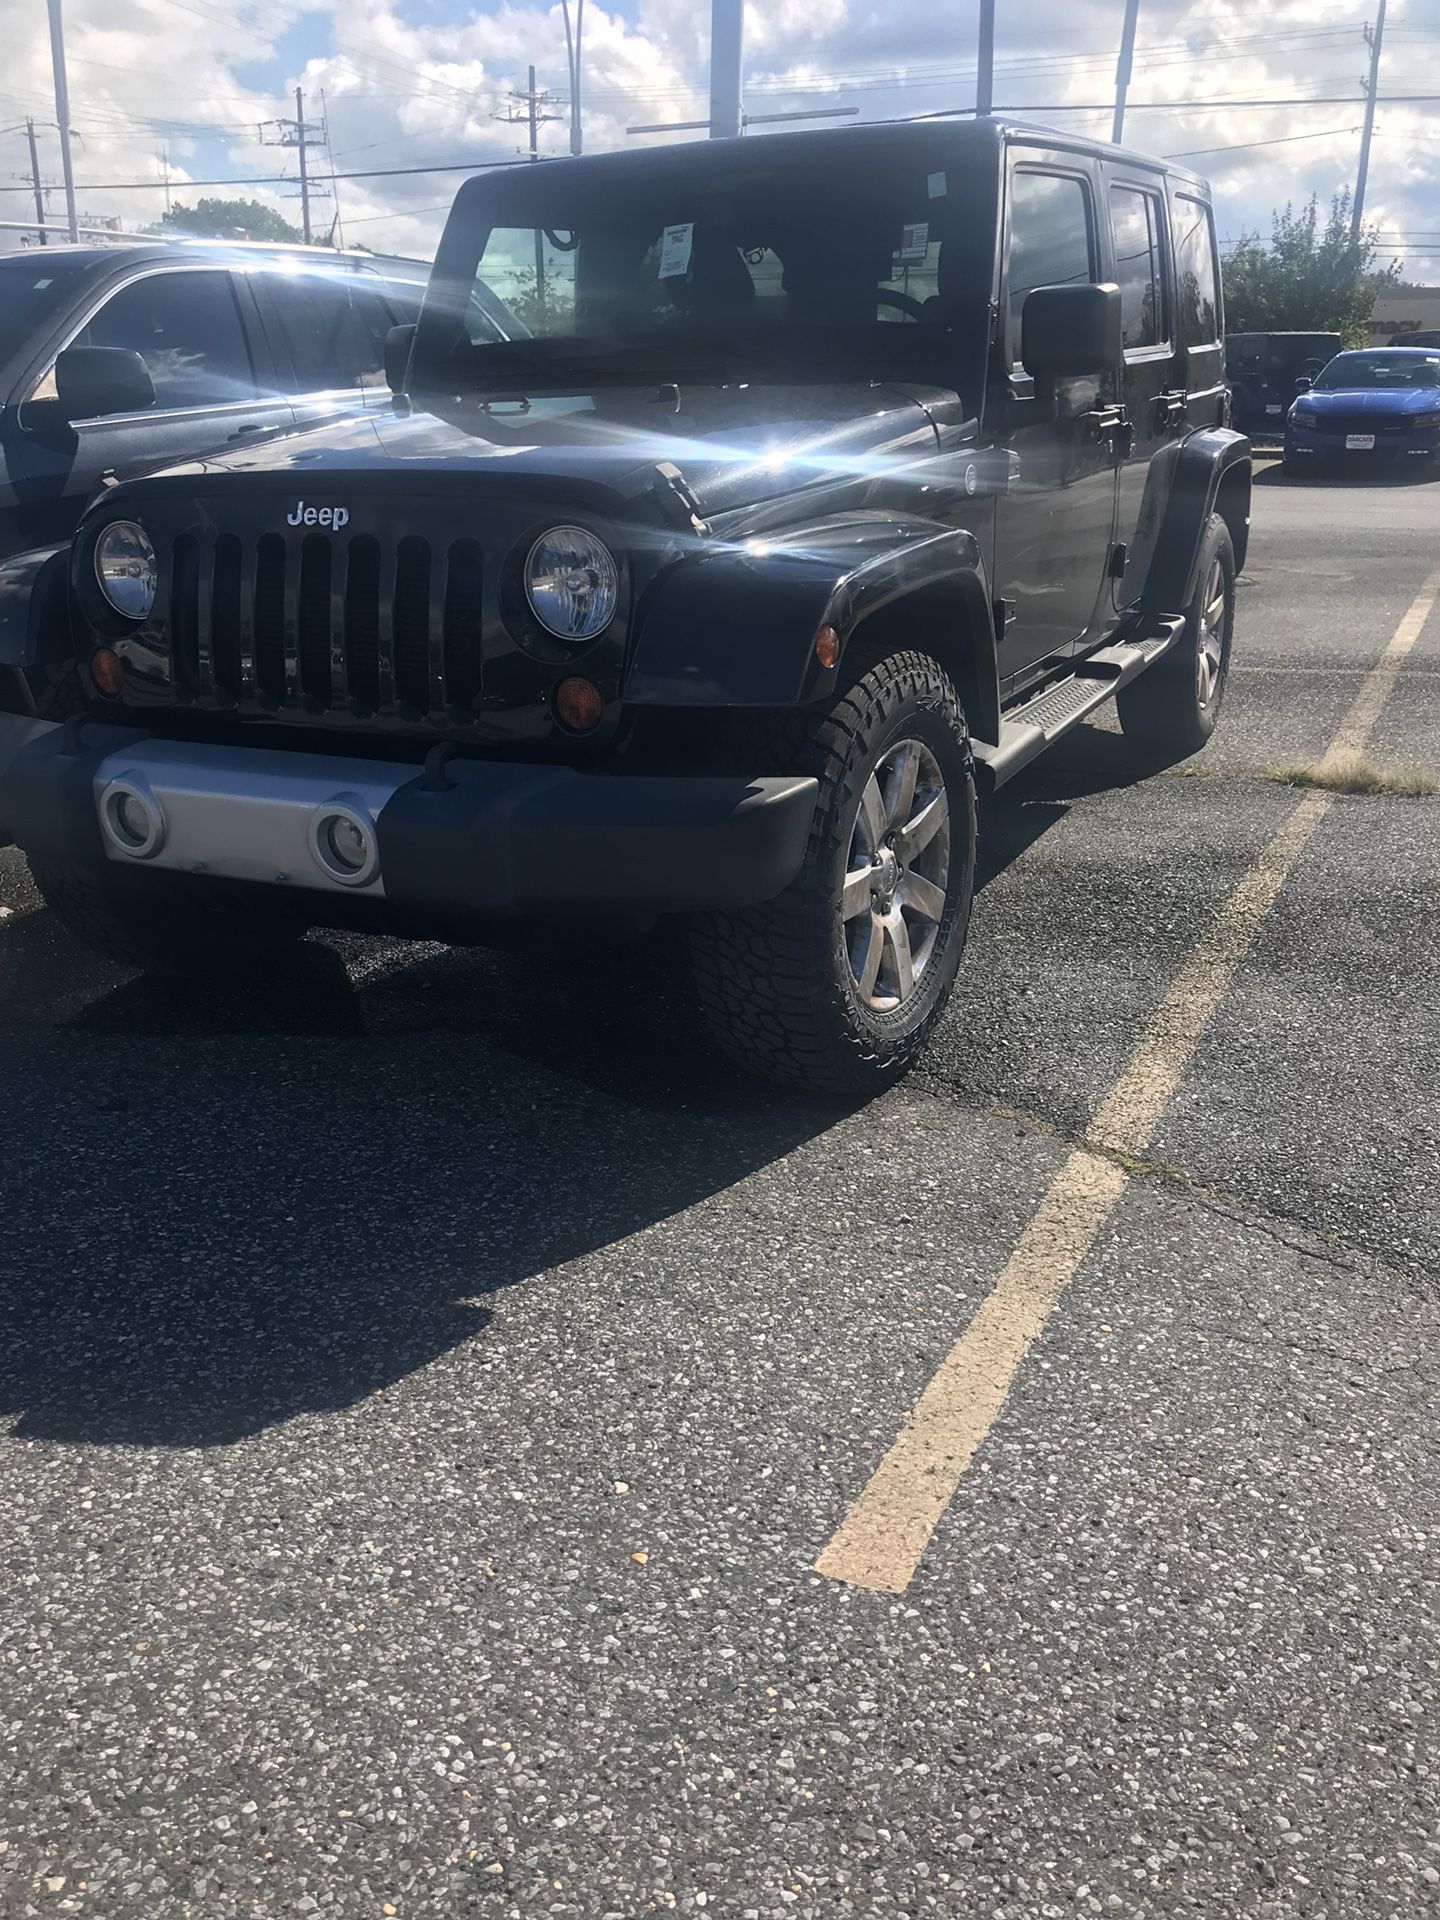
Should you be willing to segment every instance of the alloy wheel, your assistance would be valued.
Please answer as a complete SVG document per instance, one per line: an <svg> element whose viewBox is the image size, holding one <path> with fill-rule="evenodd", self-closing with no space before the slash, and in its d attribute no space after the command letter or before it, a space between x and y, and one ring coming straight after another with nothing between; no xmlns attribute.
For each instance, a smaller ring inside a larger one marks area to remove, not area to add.
<svg viewBox="0 0 1440 1920"><path fill-rule="evenodd" d="M947 902L951 846L949 802L943 776L934 753L919 740L906 739L887 749L864 786L853 832L841 892L840 913L852 977L861 1000L875 1012L893 1012L913 996L935 951Z"/></svg>

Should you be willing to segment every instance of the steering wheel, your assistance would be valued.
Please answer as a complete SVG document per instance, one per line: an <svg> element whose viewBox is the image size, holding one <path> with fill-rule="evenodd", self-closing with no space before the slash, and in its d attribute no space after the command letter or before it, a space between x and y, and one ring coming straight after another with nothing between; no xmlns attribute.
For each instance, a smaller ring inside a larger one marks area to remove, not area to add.
<svg viewBox="0 0 1440 1920"><path fill-rule="evenodd" d="M918 321L923 318L924 308L923 302L905 293L887 288L876 289L876 305L893 307L908 317Z"/></svg>

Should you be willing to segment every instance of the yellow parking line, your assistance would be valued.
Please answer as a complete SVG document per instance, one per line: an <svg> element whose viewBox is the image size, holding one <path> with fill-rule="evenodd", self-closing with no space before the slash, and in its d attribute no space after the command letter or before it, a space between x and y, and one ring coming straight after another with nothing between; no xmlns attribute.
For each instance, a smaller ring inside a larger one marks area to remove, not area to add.
<svg viewBox="0 0 1440 1920"><path fill-rule="evenodd" d="M894 1442L814 1564L816 1572L856 1586L895 1593L905 1590L959 1482L1004 1404L1020 1365L1125 1189L1128 1178L1118 1162L1082 1146L1070 1154L1029 1222L997 1282L924 1390ZM1136 1157L1144 1151L1197 1048L1202 1032L1252 944L1289 873L1333 803L1333 794L1315 790L1299 800L1235 888L1177 976L1120 1075L1097 1109L1087 1135L1093 1145ZM1414 600L1338 728L1325 757L1360 751L1440 595L1439 569Z"/></svg>

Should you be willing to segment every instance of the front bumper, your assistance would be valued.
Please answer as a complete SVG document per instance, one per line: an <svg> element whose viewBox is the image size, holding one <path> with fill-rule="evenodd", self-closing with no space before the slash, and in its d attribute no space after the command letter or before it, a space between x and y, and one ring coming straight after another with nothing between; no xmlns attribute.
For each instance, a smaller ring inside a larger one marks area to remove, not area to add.
<svg viewBox="0 0 1440 1920"><path fill-rule="evenodd" d="M373 901L379 923L429 914L448 917L689 911L747 906L776 895L795 877L804 856L817 782L801 777L683 777L581 773L569 768L454 758L428 772L411 764L170 741L89 720L54 726L0 714L0 828L35 857L200 876L290 892L320 921L359 900ZM156 831L136 836L126 822L147 817ZM336 855L335 822L350 869Z"/></svg>
<svg viewBox="0 0 1440 1920"><path fill-rule="evenodd" d="M1371 448L1347 448L1345 434L1298 426L1293 421L1287 425L1284 440L1286 458L1318 464L1333 462L1356 466L1422 462L1440 455L1440 428L1416 428L1400 432L1377 431Z"/></svg>

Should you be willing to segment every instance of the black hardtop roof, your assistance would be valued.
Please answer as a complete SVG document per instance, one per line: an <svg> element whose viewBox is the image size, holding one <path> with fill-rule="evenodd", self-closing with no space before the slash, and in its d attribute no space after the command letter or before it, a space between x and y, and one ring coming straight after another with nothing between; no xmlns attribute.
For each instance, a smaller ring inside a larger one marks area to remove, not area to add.
<svg viewBox="0 0 1440 1920"><path fill-rule="evenodd" d="M901 154L910 146L945 147L959 159L993 155L1001 143L1037 141L1064 152L1096 157L1170 175L1208 203L1211 189L1203 177L1171 161L1062 130L1010 118L962 119L933 114L922 119L868 122L845 127L746 136L743 140L703 139L548 160L533 168L526 162L472 176L458 191L466 197L505 174L519 173L528 183L575 171L588 180L613 174L619 182L650 176L668 167L680 170L722 167L738 155L783 166L793 162L813 164L827 153L835 162Z"/></svg>

